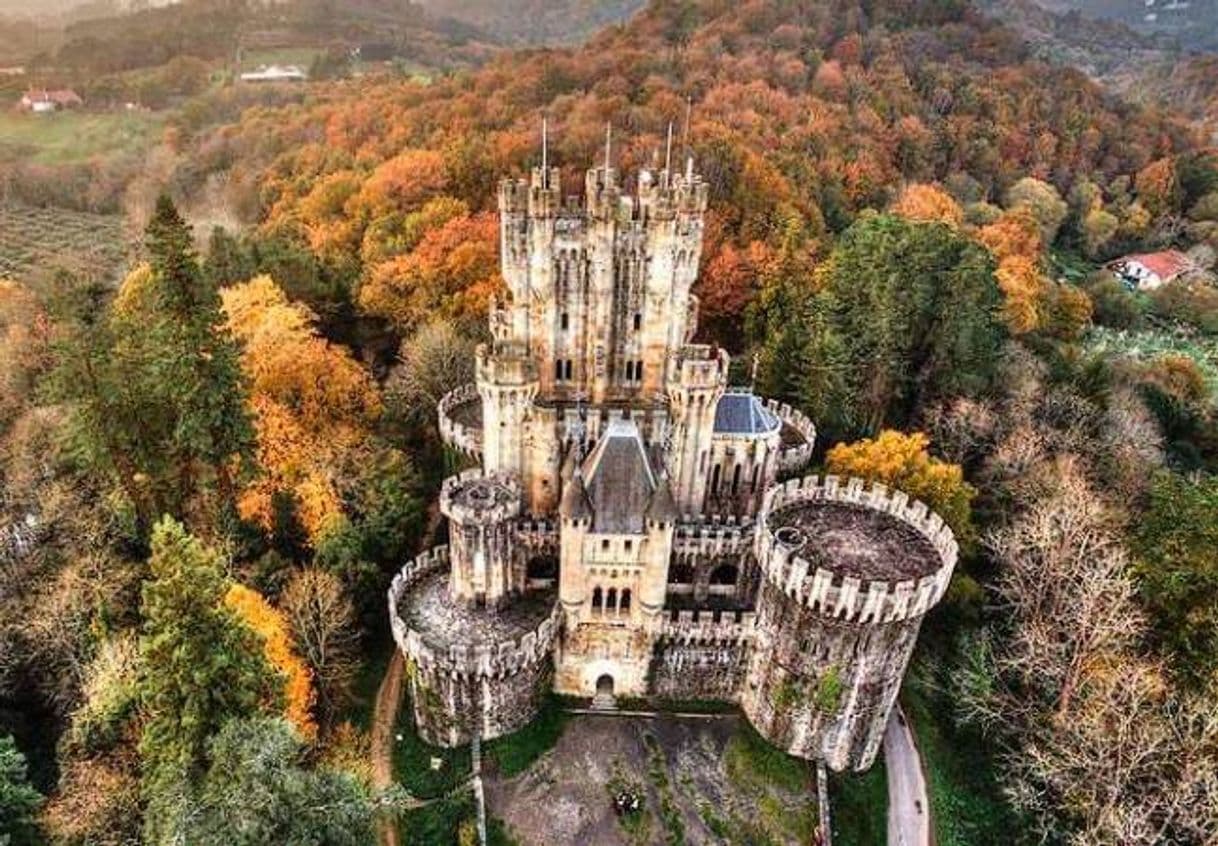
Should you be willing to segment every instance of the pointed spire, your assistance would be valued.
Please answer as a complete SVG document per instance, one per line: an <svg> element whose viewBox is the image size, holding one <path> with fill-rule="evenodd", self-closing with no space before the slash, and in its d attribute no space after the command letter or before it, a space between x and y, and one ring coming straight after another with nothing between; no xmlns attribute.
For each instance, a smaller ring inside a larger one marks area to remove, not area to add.
<svg viewBox="0 0 1218 846"><path fill-rule="evenodd" d="M548 116L543 113L542 136L542 183L544 187L548 187L549 178L548 161Z"/></svg>
<svg viewBox="0 0 1218 846"><path fill-rule="evenodd" d="M689 152L689 141L692 113L692 95L687 95L685 120L682 135L683 152L688 156Z"/></svg>
<svg viewBox="0 0 1218 846"><path fill-rule="evenodd" d="M673 136L673 124L670 120L668 124L665 161L664 171L666 185L671 181L671 163Z"/></svg>
<svg viewBox="0 0 1218 846"><path fill-rule="evenodd" d="M607 176L611 166L611 156L612 130L611 123L607 121L606 128L606 135L605 158L604 168Z"/></svg>

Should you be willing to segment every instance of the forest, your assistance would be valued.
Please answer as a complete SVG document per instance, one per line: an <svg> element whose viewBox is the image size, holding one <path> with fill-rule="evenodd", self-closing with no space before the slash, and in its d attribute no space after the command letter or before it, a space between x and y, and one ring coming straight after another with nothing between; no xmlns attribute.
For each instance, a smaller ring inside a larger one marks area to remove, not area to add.
<svg viewBox="0 0 1218 846"><path fill-rule="evenodd" d="M104 267L22 266L0 285L0 844L365 844L402 798L372 788L368 704L389 646L383 599L391 575L436 535L435 491L460 458L443 450L433 420L437 398L472 378L472 352L500 282L496 183L539 165L542 117L567 193L577 193L612 127L614 165L627 173L659 160L669 127L711 189L700 281L700 337L732 352L736 381L786 401L817 421L819 468L895 485L942 512L966 547L946 602L930 616L907 688L921 718L980 768L955 794L934 794L937 843L1212 844L1218 836L1218 562L1218 147L1189 116L1121 99L1073 69L1038 62L1018 35L960 0L658 0L578 47L515 49L420 80L381 75L311 83L303 94L255 103L221 92L213 119L172 118L142 172L114 175L107 207L126 206L140 244L115 281ZM1154 291L1129 290L1104 264L1124 254L1174 248L1190 256L1190 273ZM13 195L54 205L54 168L11 174ZM406 842L455 842L409 826ZM131 205L136 190L159 198Z"/></svg>

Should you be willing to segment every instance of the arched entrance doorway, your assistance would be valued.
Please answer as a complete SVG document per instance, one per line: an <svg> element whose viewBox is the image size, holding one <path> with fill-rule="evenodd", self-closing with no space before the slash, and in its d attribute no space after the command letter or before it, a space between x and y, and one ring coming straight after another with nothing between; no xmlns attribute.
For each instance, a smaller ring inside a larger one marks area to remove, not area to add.
<svg viewBox="0 0 1218 846"><path fill-rule="evenodd" d="M595 709L612 710L616 708L614 693L614 680L612 676L608 674L602 674L597 678L596 685L596 692L592 702L592 707Z"/></svg>

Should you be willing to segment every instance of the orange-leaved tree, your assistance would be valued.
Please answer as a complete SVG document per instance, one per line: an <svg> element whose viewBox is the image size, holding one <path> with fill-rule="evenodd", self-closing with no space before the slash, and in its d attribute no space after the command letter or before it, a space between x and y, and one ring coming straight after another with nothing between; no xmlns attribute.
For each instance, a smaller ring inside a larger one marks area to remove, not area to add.
<svg viewBox="0 0 1218 846"><path fill-rule="evenodd" d="M827 452L826 463L828 472L846 477L856 477L879 482L904 492L912 499L921 500L941 516L954 532L962 545L970 543L974 536L970 509L976 490L964 480L961 466L933 458L928 451L930 442L928 436L922 432L905 433L893 430L884 430L875 438L866 438L850 444L839 444Z"/></svg>
<svg viewBox="0 0 1218 846"><path fill-rule="evenodd" d="M1046 293L1047 285L1040 268L1041 246L1040 227L1029 210L1021 208L1005 213L995 221L977 230L976 237L994 256L998 264L995 276L1004 297L1004 318L1008 328L1013 334L1023 334L1035 330L1040 324L1039 305Z"/></svg>
<svg viewBox="0 0 1218 846"><path fill-rule="evenodd" d="M284 677L284 690L285 716L306 740L313 740L317 734L317 725L312 714L315 698L312 673L298 653L292 641L290 630L281 614L259 592L240 584L233 584L226 593L225 604L262 638L266 661Z"/></svg>
<svg viewBox="0 0 1218 846"><path fill-rule="evenodd" d="M498 222L493 214L455 216L425 234L414 249L373 267L359 290L358 303L368 313L389 319L400 328L409 328L431 317L479 317L484 314L491 297L501 285L499 273Z"/></svg>
<svg viewBox="0 0 1218 846"><path fill-rule="evenodd" d="M316 317L305 307L290 300L268 275L221 292L228 328L243 346L242 367L251 383L250 403L257 429L259 474L245 489L238 503L241 515L271 529L275 493L290 492L295 497L301 523L314 543L341 515L341 488L343 480L358 470L361 455L366 455L372 427L382 410L381 398L371 375L348 351L321 338L315 328Z"/></svg>
<svg viewBox="0 0 1218 846"><path fill-rule="evenodd" d="M892 213L917 222L941 222L957 228L962 224L964 216L962 208L952 196L942 189L934 185L922 183L911 183L903 189L891 207Z"/></svg>

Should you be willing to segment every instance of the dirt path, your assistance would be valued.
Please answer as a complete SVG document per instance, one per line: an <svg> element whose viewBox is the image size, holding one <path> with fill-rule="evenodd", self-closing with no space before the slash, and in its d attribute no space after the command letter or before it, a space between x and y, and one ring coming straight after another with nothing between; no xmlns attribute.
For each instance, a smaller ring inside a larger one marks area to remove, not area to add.
<svg viewBox="0 0 1218 846"><path fill-rule="evenodd" d="M370 738L373 786L378 791L386 790L394 785L393 764L393 742L398 710L402 696L402 687L405 665L400 651L395 648L377 694L371 724ZM396 821L386 816L379 824L379 841L382 846L398 846L399 842Z"/></svg>

